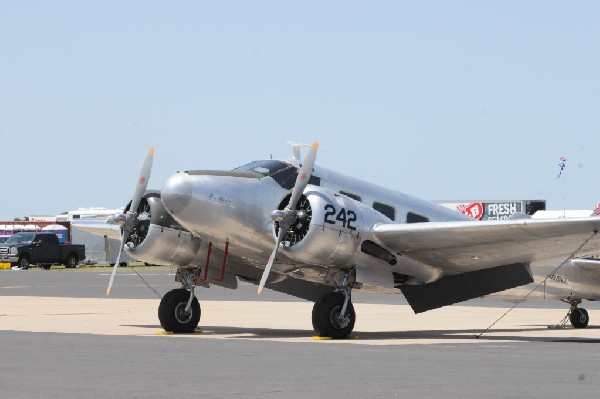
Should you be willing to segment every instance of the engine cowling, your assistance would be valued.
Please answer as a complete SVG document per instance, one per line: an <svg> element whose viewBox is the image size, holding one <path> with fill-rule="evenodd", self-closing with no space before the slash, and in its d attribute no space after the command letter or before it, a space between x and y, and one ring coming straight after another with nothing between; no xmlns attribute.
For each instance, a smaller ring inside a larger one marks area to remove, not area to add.
<svg viewBox="0 0 600 399"><path fill-rule="evenodd" d="M147 191L142 199L138 208L138 215L140 215L140 222L135 227L127 240L125 248L126 253L135 259L149 263L162 265L185 266L193 264L200 248L201 239L193 235L176 222L166 210L161 200L159 191ZM127 204L126 212L132 204Z"/></svg>
<svg viewBox="0 0 600 399"><path fill-rule="evenodd" d="M346 267L360 246L360 234L364 229L363 205L346 196L321 187L314 187L306 190L298 204L298 218L284 237L281 251L287 256L302 263L338 267ZM281 203L278 209L283 209L289 201L289 195ZM279 228L278 223L274 222L274 235Z"/></svg>

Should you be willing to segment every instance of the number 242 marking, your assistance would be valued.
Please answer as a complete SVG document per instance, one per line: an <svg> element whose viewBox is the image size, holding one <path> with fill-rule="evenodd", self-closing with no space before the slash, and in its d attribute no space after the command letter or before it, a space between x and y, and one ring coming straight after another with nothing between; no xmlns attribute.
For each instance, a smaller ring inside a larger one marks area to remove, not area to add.
<svg viewBox="0 0 600 399"><path fill-rule="evenodd" d="M324 216L324 222L330 224L334 224L338 221L342 223L343 227L347 228L351 230L356 230L356 227L352 223L356 222L357 216L355 212L351 210L346 211L344 207L338 212L334 206L330 204L327 204L323 207L326 212Z"/></svg>

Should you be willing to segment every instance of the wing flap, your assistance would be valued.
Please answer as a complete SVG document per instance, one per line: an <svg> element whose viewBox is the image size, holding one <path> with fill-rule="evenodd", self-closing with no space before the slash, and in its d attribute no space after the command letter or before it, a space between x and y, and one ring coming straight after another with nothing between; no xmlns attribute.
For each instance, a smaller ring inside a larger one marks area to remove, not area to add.
<svg viewBox="0 0 600 399"><path fill-rule="evenodd" d="M510 264L482 270L450 276L443 277L431 283L419 285L404 285L400 287L402 292L415 313L419 313L497 292L534 282L529 267L523 264Z"/></svg>

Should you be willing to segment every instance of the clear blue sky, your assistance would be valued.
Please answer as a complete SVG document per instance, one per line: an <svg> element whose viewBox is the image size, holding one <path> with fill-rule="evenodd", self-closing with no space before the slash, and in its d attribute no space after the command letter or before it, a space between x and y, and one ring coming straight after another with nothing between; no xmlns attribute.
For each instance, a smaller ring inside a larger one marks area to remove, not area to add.
<svg viewBox="0 0 600 399"><path fill-rule="evenodd" d="M330 149L319 153L318 164L427 199L547 199L549 209L562 209L565 186L568 209L591 209L600 199L599 177L600 101L600 2L526 1L486 2L474 1L380 2L324 1L7 1L0 1L0 147L1 171L0 221L32 214L53 214L79 207L124 205L130 199L140 167L150 145L157 149L150 187L160 189L165 178L179 169L229 169L255 159L292 156L287 140L311 143L314 139ZM561 154L567 157L566 183L555 179Z"/></svg>

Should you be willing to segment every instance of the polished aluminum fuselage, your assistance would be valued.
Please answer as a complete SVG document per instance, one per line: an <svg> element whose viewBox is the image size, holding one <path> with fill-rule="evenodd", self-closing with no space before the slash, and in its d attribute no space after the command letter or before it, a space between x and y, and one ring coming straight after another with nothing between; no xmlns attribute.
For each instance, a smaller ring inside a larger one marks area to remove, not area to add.
<svg viewBox="0 0 600 399"><path fill-rule="evenodd" d="M405 257L399 257L396 268L361 251L361 243L369 239L374 225L382 223L406 223L408 212L420 215L430 221L476 221L460 213L428 201L423 200L317 166L312 174L320 179L320 185L309 185L304 192L312 205L312 218L310 231L300 243L280 250L274 271L285 272L303 269L302 278L317 282L325 282L327 269L347 269L359 266L372 271L370 278L377 282L374 291L400 293L389 278L394 270L400 270L409 277L411 283L427 283L440 278L441 270ZM263 269L275 243L271 212L282 208L282 202L291 190L284 188L272 178L250 173L225 171L190 171L173 174L162 188L162 201L167 212L193 236L223 251L226 245L230 255L247 264L248 268ZM557 275L550 278L530 297L541 298L555 298L578 297L586 299L600 298L600 279L595 273L577 268L569 263ZM555 265L534 265L535 283L494 295L507 298L520 298L542 281ZM328 205L338 210L350 210L357 215L349 229L344 221L329 223L325 211ZM373 202L383 203L394 208L396 217L393 221L373 209ZM340 191L360 197L360 201L341 195ZM285 161L299 168L299 160ZM194 258L192 252L199 248L195 244L187 258ZM200 263L203 257L197 255L193 262ZM173 240L181 239L173 236Z"/></svg>
<svg viewBox="0 0 600 399"><path fill-rule="evenodd" d="M166 209L182 226L203 239L222 247L229 241L229 250L233 255L250 261L255 264L265 264L274 244L274 236L271 212L281 207L282 200L291 192L282 187L272 178L243 173L206 171L179 172L169 178L162 190L162 199ZM356 264L378 264L382 261L361 254L358 247L361 241L367 238L374 224L393 222L371 207L375 201L394 207L396 211L396 223L404 223L408 212L416 213L432 221L473 220L462 214L431 202L422 200L320 167L316 167L312 175L320 178L320 186L309 185L305 191L312 205L312 219L311 232L315 234L319 231L334 231L329 237L313 237L313 246L304 249L299 263L340 267L350 267ZM331 204L337 209L353 210L357 215L357 219L352 226L354 231L339 224L324 223L323 210L326 204ZM297 253L303 251L302 247L282 249L283 263L298 261ZM434 278L438 272L429 269L421 278L426 281ZM361 202L339 194L341 190L361 197ZM414 274L421 274L429 268L424 266ZM298 167L297 161L287 161ZM347 239L337 240L338 235Z"/></svg>

